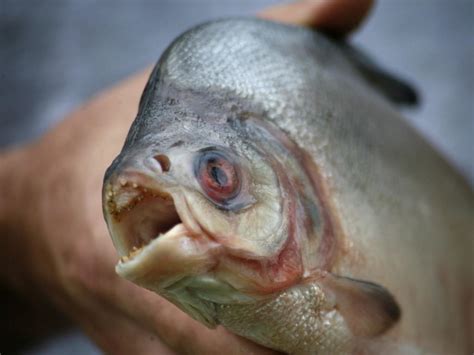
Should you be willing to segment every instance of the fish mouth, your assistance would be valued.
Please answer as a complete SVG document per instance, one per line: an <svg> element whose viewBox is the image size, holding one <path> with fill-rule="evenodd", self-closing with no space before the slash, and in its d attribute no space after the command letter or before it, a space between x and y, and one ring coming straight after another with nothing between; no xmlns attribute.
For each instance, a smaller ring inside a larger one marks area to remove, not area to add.
<svg viewBox="0 0 474 355"><path fill-rule="evenodd" d="M119 182L120 188L109 187L105 194L106 204L105 213L107 222L116 248L119 254L121 263L127 263L139 255L157 239L165 236L169 233L178 230L182 232L187 230L178 214L174 200L171 194L161 189L145 187L136 183L123 179Z"/></svg>
<svg viewBox="0 0 474 355"><path fill-rule="evenodd" d="M164 188L158 180L142 175L135 175L131 177L114 179L104 185L104 214L114 245L118 252L120 259L116 267L116 271L120 276L148 288L152 285L154 290L158 292L170 286L186 276L204 273L216 266L216 257L220 250L219 245L207 237L194 220L185 199L178 189Z"/></svg>

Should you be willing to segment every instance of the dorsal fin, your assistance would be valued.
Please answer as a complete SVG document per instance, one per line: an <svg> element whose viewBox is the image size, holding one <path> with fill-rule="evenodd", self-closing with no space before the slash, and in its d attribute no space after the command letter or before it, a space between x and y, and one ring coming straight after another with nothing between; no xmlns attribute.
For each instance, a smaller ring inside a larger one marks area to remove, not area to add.
<svg viewBox="0 0 474 355"><path fill-rule="evenodd" d="M408 83L382 68L361 50L345 42L340 42L340 46L347 58L358 71L368 84L381 93L388 99L396 104L411 106L417 105L419 102L419 97L417 92L410 83Z"/></svg>

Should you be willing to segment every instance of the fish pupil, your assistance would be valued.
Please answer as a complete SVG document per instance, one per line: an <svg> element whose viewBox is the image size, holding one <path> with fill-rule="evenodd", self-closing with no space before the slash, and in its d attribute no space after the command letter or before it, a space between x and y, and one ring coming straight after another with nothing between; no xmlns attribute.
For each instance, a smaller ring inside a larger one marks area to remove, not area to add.
<svg viewBox="0 0 474 355"><path fill-rule="evenodd" d="M210 170L210 174L215 182L221 187L224 186L226 186L228 182L228 178L225 172L220 167L216 166L212 166Z"/></svg>

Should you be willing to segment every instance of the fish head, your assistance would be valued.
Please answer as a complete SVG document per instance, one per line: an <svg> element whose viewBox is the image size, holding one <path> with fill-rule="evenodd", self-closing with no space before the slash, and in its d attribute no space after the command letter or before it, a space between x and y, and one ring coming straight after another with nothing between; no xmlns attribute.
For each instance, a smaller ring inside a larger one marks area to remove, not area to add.
<svg viewBox="0 0 474 355"><path fill-rule="evenodd" d="M306 260L314 260L314 246L309 244L308 225L320 225L320 218L307 213L311 183L303 179L298 159L292 155L285 140L278 130L259 119L264 113L257 108L249 106L231 95L185 92L164 85L140 111L130 131L123 150L106 172L103 191L104 215L115 246L120 256L116 271L122 276L144 287L163 295L198 319L209 325L213 324L212 318L205 310L209 303L247 302L267 296L298 282L308 267ZM309 208L316 209L314 202Z"/></svg>

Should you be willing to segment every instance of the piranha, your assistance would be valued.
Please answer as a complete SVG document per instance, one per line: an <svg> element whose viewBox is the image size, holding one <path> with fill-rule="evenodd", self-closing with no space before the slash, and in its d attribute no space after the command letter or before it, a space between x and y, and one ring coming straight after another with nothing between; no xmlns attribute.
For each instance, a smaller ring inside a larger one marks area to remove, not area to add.
<svg viewBox="0 0 474 355"><path fill-rule="evenodd" d="M471 187L411 128L397 110L396 104L414 104L417 96L410 86L382 69L356 48L312 30L255 19L237 18L204 23L182 34L166 49L150 77L140 101L138 113L122 149L105 174L103 190L104 216L120 259L115 271L121 276L168 299L187 314L211 328L220 325L261 345L291 354L330 354L360 352L443 353L455 354L472 352L472 248L474 201Z"/></svg>

